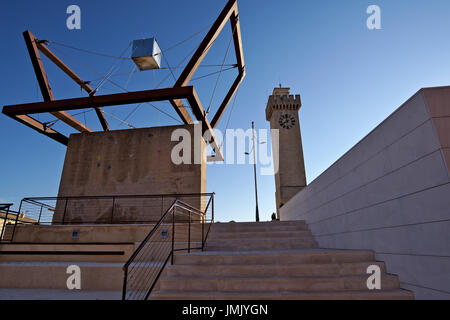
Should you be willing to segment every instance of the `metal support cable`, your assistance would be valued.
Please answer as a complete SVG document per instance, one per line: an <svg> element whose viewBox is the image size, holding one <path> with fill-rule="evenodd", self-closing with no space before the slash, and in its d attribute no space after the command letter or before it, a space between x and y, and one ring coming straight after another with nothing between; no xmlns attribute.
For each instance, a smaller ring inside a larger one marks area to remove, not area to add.
<svg viewBox="0 0 450 320"><path fill-rule="evenodd" d="M224 65L232 42L234 34L236 30L236 26L234 26L232 32L227 48L225 54L224 58L222 62L222 65L217 78L216 81L211 97L208 107L206 111L206 114L208 114L210 110L217 88L222 72L223 68Z"/></svg>
<svg viewBox="0 0 450 320"><path fill-rule="evenodd" d="M163 54L163 58L164 58L166 62L170 72L175 81L177 80L173 72L172 68L171 68L168 60L166 54L165 56L164 52L162 52Z"/></svg>
<svg viewBox="0 0 450 320"><path fill-rule="evenodd" d="M84 68L89 70L92 72L97 75L101 75L99 72L88 66L81 63L74 58L60 50L54 48L56 52L57 51L75 62ZM148 106L149 105L160 112L180 123L183 123L178 119L177 119L166 112L147 102ZM108 83L109 82L115 86L126 92L130 92L129 91L119 84L114 81L110 79L107 79ZM124 120L118 119L122 122Z"/></svg>
<svg viewBox="0 0 450 320"><path fill-rule="evenodd" d="M96 88L93 91L93 93L97 92L107 81L113 84L123 90L129 92L128 90L110 79L114 75L115 67L120 60L130 60L130 58L123 56L126 51L131 46L131 42L119 57L101 53L79 48L54 41L47 41L48 44L53 44L80 51L86 53L105 57L112 58L117 60L106 75L102 77ZM207 25L199 31L191 35L185 39L164 50L166 52L171 50L188 41L204 31L206 29L211 27L212 23ZM224 67L226 58L228 53L231 41L231 39L221 66L220 72L216 72L199 77L192 80L197 80L203 78L219 73L211 100L213 99L217 86L217 84ZM124 121L122 120L108 113L108 114L121 122L119 127L123 124L133 127L135 127L125 121L138 110L141 104L138 104L127 116ZM173 70L170 65L165 54L162 50L161 52L166 60L170 74L161 81L156 87L159 87L171 74L176 82L176 79ZM164 114L181 123L181 122L162 110L147 102L147 104ZM175 68L179 68L180 66L191 54L190 52ZM129 76L125 86L127 86L130 78L134 71L133 71L129 73ZM89 67L90 70L96 74L100 74L98 72ZM212 102L211 101L207 111L209 111ZM209 49L213 42L205 50ZM234 64L232 68L237 67ZM78 61L77 63L81 65ZM225 70L232 69L229 68Z"/></svg>
<svg viewBox="0 0 450 320"><path fill-rule="evenodd" d="M194 78L191 79L191 81L193 81L200 80L200 79L208 77L216 74L219 73L233 69L237 68L237 66L233 66L219 71L214 72L204 75Z"/></svg>
<svg viewBox="0 0 450 320"><path fill-rule="evenodd" d="M136 129L136 126L135 128L132 124L125 122L126 121L119 119L121 118L118 118L115 116L105 111L103 111L104 113L117 120L123 123L132 128Z"/></svg>
<svg viewBox="0 0 450 320"><path fill-rule="evenodd" d="M111 77L115 77L131 75L133 74L143 72L139 70L132 70L134 71L127 72L115 73L111 75ZM220 67L223 65L219 64L206 64L204 65L200 65L199 68L205 68ZM236 64L223 64L224 67L236 68L239 66ZM172 70L179 69L183 69L186 67L184 66L174 66L176 67L171 67ZM162 67L157 69L152 69L152 71L164 70L168 70L170 69L166 67ZM100 78L95 78L89 81L94 82L103 79L103 77L98 77ZM215 74L219 71L212 73ZM225 69L224 71L225 71L229 69Z"/></svg>
<svg viewBox="0 0 450 320"><path fill-rule="evenodd" d="M225 129L225 135L227 130L228 129L232 114L234 109L238 94L239 90L239 87L234 97L233 103L231 107L230 113L228 117L227 122ZM219 150L221 150L223 146L224 142L224 140L222 140L222 142L219 148Z"/></svg>
<svg viewBox="0 0 450 320"><path fill-rule="evenodd" d="M55 41L45 40L45 42L49 44L49 43L68 48L74 50L86 53L88 54L100 56L113 59L130 60L132 59L129 57L115 56L98 52L81 48ZM179 42L164 50L166 52L171 50L190 40L208 28L210 28L213 23L210 23L210 24L204 27L199 31L192 34L185 39Z"/></svg>
<svg viewBox="0 0 450 320"><path fill-rule="evenodd" d="M189 56L195 52L196 48L192 49L194 50L191 50L175 68L179 67ZM170 75L169 73L165 78L164 78L157 84L155 88L159 88L160 85L165 82Z"/></svg>
<svg viewBox="0 0 450 320"><path fill-rule="evenodd" d="M131 45L131 41L122 53L120 56L111 67L109 72L106 74L102 80L92 92L92 94L95 94L102 85L110 78L113 73L115 68L119 68L121 67L117 67L118 62L119 62L121 57L123 57L123 56ZM131 54L132 55L134 51L134 50L133 50Z"/></svg>
<svg viewBox="0 0 450 320"><path fill-rule="evenodd" d="M213 23L213 22L204 27L199 31L187 37L186 39L179 42L172 46L167 49L163 50L166 52L167 52L180 45L188 41L204 31L205 30L210 29Z"/></svg>
<svg viewBox="0 0 450 320"><path fill-rule="evenodd" d="M62 120L58 119L54 119L56 120L49 121L44 123L44 125L48 128L49 128L58 122ZM68 113L73 117L83 114L85 115L85 114L93 111L95 110L91 109L89 110L84 110L84 111L73 114ZM39 117L39 114L38 115Z"/></svg>
<svg viewBox="0 0 450 320"><path fill-rule="evenodd" d="M47 40L48 43L64 47L71 49L89 54L105 57L114 59L131 60L131 58L118 56L114 56L97 52L92 51L75 47L73 46L58 42L54 41L51 41Z"/></svg>

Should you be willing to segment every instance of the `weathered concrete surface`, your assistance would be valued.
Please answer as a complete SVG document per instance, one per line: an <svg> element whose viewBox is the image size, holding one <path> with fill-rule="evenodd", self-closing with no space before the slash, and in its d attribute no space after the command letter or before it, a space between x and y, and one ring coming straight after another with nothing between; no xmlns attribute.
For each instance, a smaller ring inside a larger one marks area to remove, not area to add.
<svg viewBox="0 0 450 320"><path fill-rule="evenodd" d="M321 248L370 249L375 251L377 260L385 261L389 272L399 275L402 288L413 290L417 299L437 298L450 299L450 196L449 162L450 122L450 87L422 89L411 98L309 185L289 201L281 210L281 220L306 220Z"/></svg>
<svg viewBox="0 0 450 320"><path fill-rule="evenodd" d="M14 237L14 243L27 243L36 244L34 243L49 244L61 243L68 244L99 243L106 244L110 243L114 244L119 243L137 243L142 241L154 227L154 225L54 225L50 226L28 225L19 225L16 229ZM188 225L185 223L175 223L176 230L175 241L187 241L188 231ZM202 232L202 225L197 223L191 223L191 241L200 241ZM172 225L163 223L162 228L170 230ZM78 238L74 239L71 235L75 229L78 233ZM205 224L203 231L208 230L210 224Z"/></svg>
<svg viewBox="0 0 450 320"><path fill-rule="evenodd" d="M276 198L276 206L278 214L280 206L285 204L289 200L306 185L306 178L298 112L301 106L301 102L299 94L295 96L289 94L290 88L275 88L272 95L269 97L266 109L266 120L270 122L270 126L272 130L278 130L279 134L279 148L272 142L272 154L279 154L279 170L275 172Z"/></svg>
<svg viewBox="0 0 450 320"><path fill-rule="evenodd" d="M206 192L206 163L203 159L205 148L205 144L201 137L194 136L194 125L159 127L116 131L74 134L70 135L58 196L71 196L137 195L202 193ZM151 221L153 217L157 220L170 205L174 199L166 199L162 206L160 197L155 199L122 199L114 204L114 211L112 200L70 200L66 206L65 201L59 201L53 222L68 222L72 223L85 222L116 222ZM172 132L177 129L187 129L191 136L191 163L176 165L171 159L172 148L180 142L171 140ZM182 199L199 209L204 202L200 197L196 198ZM194 147L196 143L200 143L200 153L201 164L195 164Z"/></svg>
<svg viewBox="0 0 450 320"><path fill-rule="evenodd" d="M46 262L55 261L81 261L104 262L120 262L125 263L137 248L135 243L118 243L114 244L0 244L0 262L31 262L42 261Z"/></svg>

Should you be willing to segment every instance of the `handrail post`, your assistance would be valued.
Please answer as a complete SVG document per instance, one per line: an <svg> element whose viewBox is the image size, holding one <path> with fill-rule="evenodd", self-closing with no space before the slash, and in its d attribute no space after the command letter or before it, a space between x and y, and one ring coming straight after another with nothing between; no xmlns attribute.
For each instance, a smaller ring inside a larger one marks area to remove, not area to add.
<svg viewBox="0 0 450 320"><path fill-rule="evenodd" d="M172 242L171 263L173 266L174 262L174 251L175 233L175 217L176 207L174 207L172 211Z"/></svg>
<svg viewBox="0 0 450 320"><path fill-rule="evenodd" d="M190 253L190 247L191 231L191 213L189 210L189 218L188 233L188 253Z"/></svg>
<svg viewBox="0 0 450 320"><path fill-rule="evenodd" d="M14 225L11 237L10 242L13 242L13 240L15 233L16 228L18 221L19 216L21 211L22 205L22 203L23 199L20 204L19 209L16 216L16 220Z"/></svg>
<svg viewBox="0 0 450 320"><path fill-rule="evenodd" d="M40 225L40 221L42 213L43 208L43 204L41 204L39 216L38 221L38 223L36 224Z"/></svg>
<svg viewBox="0 0 450 320"><path fill-rule="evenodd" d="M66 198L66 200L64 210L62 221L62 225L64 225L64 222L67 208L68 202L68 198Z"/></svg>
<svg viewBox="0 0 450 320"><path fill-rule="evenodd" d="M204 237L204 227L206 219L206 213L205 211L205 216L202 220L201 222L202 230L202 234L201 238L202 242L202 251L204 251L204 246L205 242Z"/></svg>
<svg viewBox="0 0 450 320"><path fill-rule="evenodd" d="M5 228L6 228L8 215L9 213L10 206L8 206L6 212L5 218L3 223L1 232L0 237L0 242L2 241Z"/></svg>
<svg viewBox="0 0 450 320"><path fill-rule="evenodd" d="M122 299L123 301L126 300L127 283L128 273L128 266L125 266L124 269L123 287L122 292Z"/></svg>
<svg viewBox="0 0 450 320"><path fill-rule="evenodd" d="M115 197L113 196L112 210L111 215L111 224L113 224L114 218L114 213L115 201Z"/></svg>

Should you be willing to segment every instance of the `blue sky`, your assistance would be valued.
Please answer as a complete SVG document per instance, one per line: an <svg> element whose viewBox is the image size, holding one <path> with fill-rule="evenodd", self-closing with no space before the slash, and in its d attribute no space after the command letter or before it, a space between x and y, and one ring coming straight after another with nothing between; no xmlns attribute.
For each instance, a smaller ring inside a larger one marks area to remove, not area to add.
<svg viewBox="0 0 450 320"><path fill-rule="evenodd" d="M239 91L228 128L249 128L253 119L257 129L269 127L264 111L268 96L279 83L291 88L291 93L303 95L300 117L308 183L313 180L418 90L422 87L448 85L450 81L450 43L448 39L450 2L445 0L390 0L303 1L285 0L271 1L239 0L239 8L247 75ZM0 13L2 48L0 52L2 75L0 80L1 106L42 100L22 36L24 30L29 29L40 39L51 40L50 47L85 80L95 80L108 72L116 60L87 54L67 48L63 44L116 56L120 55L133 39L156 37L161 47L166 49L211 24L225 5L225 0L165 1L98 1L33 1L18 0L5 2ZM24 196L56 196L66 147L0 114L0 146L3 153L0 162L1 173L0 202L19 202ZM252 165L208 166L208 191L217 193L216 210L217 220L249 221L254 219L254 195ZM168 69L116 76L111 79L130 90L151 89L168 74ZM44 58L44 62L56 99L83 96L75 84ZM137 127L176 124L174 120L147 106L141 107L126 120ZM268 220L275 209L274 180L272 176L259 176L260 214L262 220ZM228 25L205 60L204 64L221 64L232 32ZM166 53L166 57L173 68L201 42L203 33ZM366 26L366 8L373 3L381 7L382 30L368 30ZM66 7L76 3L81 9L81 30L67 30L66 25ZM216 77L210 77L194 82L204 106L208 106ZM221 78L211 108L213 113L236 73L230 69ZM124 120L135 106L113 108L105 110ZM101 129L93 113L76 117L94 129ZM133 67L132 61L123 61L117 73L129 73ZM119 91L115 86L108 83L100 88L99 95ZM175 117L175 113L169 105L163 103L157 106ZM230 114L230 107L218 128L224 129ZM199 76L219 69L206 67L199 70ZM71 133L64 125L57 123L54 127L65 133ZM111 120L112 129L123 128L118 121ZM234 56L231 50L225 63L234 63ZM170 86L174 81L170 77L161 87ZM42 121L53 119L48 115L40 115ZM175 69L176 76L182 70Z"/></svg>

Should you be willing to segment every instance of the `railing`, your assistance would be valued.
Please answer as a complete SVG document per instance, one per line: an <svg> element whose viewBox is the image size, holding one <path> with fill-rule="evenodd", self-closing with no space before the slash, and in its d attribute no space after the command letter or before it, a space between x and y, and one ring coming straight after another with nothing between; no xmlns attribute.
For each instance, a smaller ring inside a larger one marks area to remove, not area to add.
<svg viewBox="0 0 450 320"><path fill-rule="evenodd" d="M16 214L11 224L1 229L8 233L8 238L3 241L12 241L18 225L28 224L41 225L72 225L95 224L153 224L157 223L174 201L179 200L196 207L203 208L207 207L207 201L211 194L206 193L202 194L170 194L148 195L130 195L96 196L58 197L46 197L24 198L21 202L18 210L23 216Z"/></svg>
<svg viewBox="0 0 450 320"><path fill-rule="evenodd" d="M12 203L5 204L0 204L0 242L11 242L14 232L16 225L30 222L32 221L22 215L18 212L11 210Z"/></svg>
<svg viewBox="0 0 450 320"><path fill-rule="evenodd" d="M170 262L174 265L174 253L180 251L186 251L189 253L194 250L199 250L203 251L212 223L214 223L214 194L210 194L206 207L203 211L199 210L180 200L175 200L169 208L142 242L124 266L124 274L122 300L147 300L150 296L152 291L155 287L166 265Z"/></svg>

